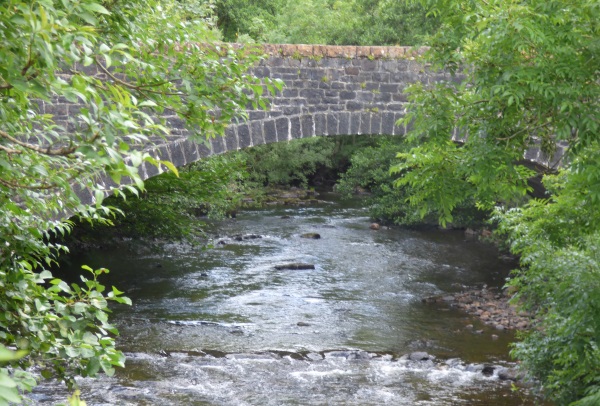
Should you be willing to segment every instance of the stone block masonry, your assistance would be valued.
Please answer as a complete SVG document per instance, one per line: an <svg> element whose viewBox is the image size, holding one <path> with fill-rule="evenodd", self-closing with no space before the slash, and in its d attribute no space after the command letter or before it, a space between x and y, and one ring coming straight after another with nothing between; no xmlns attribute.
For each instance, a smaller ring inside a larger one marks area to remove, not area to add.
<svg viewBox="0 0 600 406"><path fill-rule="evenodd" d="M170 160L175 166L180 167L211 155L258 145L317 136L368 134L373 135L403 135L407 129L395 123L405 115L407 99L404 89L416 82L431 84L442 81L456 81L461 79L444 72L433 72L416 60L425 48L366 46L343 46L264 44L263 48L266 56L251 72L258 77L284 80L285 85L282 91L270 98L270 107L268 111L248 110L248 120L244 122L234 122L228 128L224 138L209 139L203 144L196 144L187 139L188 133L179 117L165 117L170 126L171 136L147 150L157 158ZM79 109L78 105L70 104L65 100L57 100L50 104L42 103L43 112L53 114L59 122L66 119ZM149 165L143 165L141 173L144 180L163 171ZM541 163L550 160L538 151L531 151L526 158ZM93 201L91 196L86 196L85 202Z"/></svg>

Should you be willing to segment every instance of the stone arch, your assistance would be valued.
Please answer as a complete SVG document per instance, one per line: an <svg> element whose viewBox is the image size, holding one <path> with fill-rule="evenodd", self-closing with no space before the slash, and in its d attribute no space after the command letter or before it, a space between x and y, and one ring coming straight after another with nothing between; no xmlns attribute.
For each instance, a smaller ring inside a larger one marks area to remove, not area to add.
<svg viewBox="0 0 600 406"><path fill-rule="evenodd" d="M404 47L325 46L317 45L277 45L265 44L263 48L267 56L251 73L258 77L278 78L284 81L285 86L283 90L270 98L270 109L266 111L248 109L246 121L233 123L226 129L225 136L208 140L205 144L191 141L182 121L176 116L164 117L173 134L163 143L149 148L148 152L159 159L168 160L178 168L209 156L254 146L316 136L367 134L374 135L403 135L407 129L396 125L397 120L404 117L407 99L404 89L414 82L430 84L442 81L462 81L461 76L453 76L446 72L433 72L415 60L415 55L422 51ZM539 148L533 148L525 153L524 160L551 168L559 161L564 151L560 151L552 157L545 156ZM160 168L144 163L140 169L141 176L144 180L164 172L165 168ZM80 196L85 203L91 203L95 200L88 191L81 191ZM104 179L100 182L107 190L114 185L110 179ZM56 103L52 107L69 111L69 107Z"/></svg>

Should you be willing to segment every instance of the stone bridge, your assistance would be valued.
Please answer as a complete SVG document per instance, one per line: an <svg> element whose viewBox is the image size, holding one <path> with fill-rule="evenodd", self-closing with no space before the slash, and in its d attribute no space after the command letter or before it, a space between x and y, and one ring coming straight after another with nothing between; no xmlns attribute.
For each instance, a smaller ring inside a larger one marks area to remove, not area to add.
<svg viewBox="0 0 600 406"><path fill-rule="evenodd" d="M251 72L256 76L282 79L285 84L282 92L271 98L270 110L248 110L248 121L231 124L226 130L225 137L208 140L207 144L197 144L187 139L182 120L175 116L167 117L167 124L173 135L168 142L155 148L157 154L163 159L169 159L177 168L208 156L259 145L317 136L366 134L375 135L400 135L405 133L406 129L395 124L404 114L407 98L403 90L410 84L418 81L426 83L453 79L449 74L428 72L420 63L415 61L416 52L409 47L378 47L299 45L263 45L267 57ZM142 170L144 178L152 177L160 171L148 163Z"/></svg>
<svg viewBox="0 0 600 406"><path fill-rule="evenodd" d="M271 98L271 107L269 111L248 110L248 121L231 124L227 129L225 136L209 140L205 143L199 144L190 141L183 122L177 116L165 117L172 134L162 144L154 146L149 152L158 158L168 160L179 167L209 156L252 146L318 136L367 134L374 135L403 135L407 129L395 123L404 116L407 99L404 91L407 86L415 82L430 83L462 79L443 72L432 72L414 59L420 51L407 47L383 47L300 45L263 45L267 57L251 72L256 76L282 79L285 83L283 91ZM551 167L553 163L538 150L532 150L527 153L526 160ZM142 179L146 179L163 172L160 168L144 162L141 172ZM93 202L93 197L84 191L83 201ZM64 111L68 114L68 106L57 106Z"/></svg>

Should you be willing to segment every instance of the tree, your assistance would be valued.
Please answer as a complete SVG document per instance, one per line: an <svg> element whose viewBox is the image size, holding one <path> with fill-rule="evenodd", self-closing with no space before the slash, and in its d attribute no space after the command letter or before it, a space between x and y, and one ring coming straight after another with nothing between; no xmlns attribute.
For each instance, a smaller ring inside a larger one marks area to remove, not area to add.
<svg viewBox="0 0 600 406"><path fill-rule="evenodd" d="M265 38L266 33L272 30L277 24L275 16L278 10L283 7L284 0L217 0L215 4L215 11L217 19L217 25L223 33L224 39L231 42L237 42L241 35L246 35L259 42L263 42Z"/></svg>
<svg viewBox="0 0 600 406"><path fill-rule="evenodd" d="M345 33L345 42L360 45L396 45L409 46L422 44L426 35L435 32L439 23L436 18L427 18L425 9L419 4L393 0L354 0L353 10L358 17L356 25L353 30Z"/></svg>
<svg viewBox="0 0 600 406"><path fill-rule="evenodd" d="M154 140L164 138L169 132L161 115L167 111L179 115L197 140L220 134L232 119L241 116L247 103L264 104L260 97L264 86L246 71L259 57L258 52L211 43L217 38L212 19L202 1L190 0L61 0L6 0L0 4L0 202L0 342L3 346L26 351L28 356L2 357L14 367L12 377L22 389L30 388L34 382L22 371L35 363L45 376L53 374L71 384L75 375L94 375L100 370L110 374L115 366L123 366L124 356L114 348L113 334L118 333L108 321L107 300L129 303L115 287L106 293L98 278L108 270L86 268L81 285L69 285L53 276L48 269L65 247L52 242L52 235L68 232L71 223L64 218L66 213L76 213L87 220L110 222L111 209L102 205L103 197L110 192L119 194L121 181L128 178L138 188L144 187L137 169L144 162L168 167L177 172L170 163L156 160L142 150ZM47 108L57 100L72 102L66 117L50 114ZM94 205L83 205L76 192L83 188L89 188L97 198ZM116 185L108 190L98 184L99 175L108 174ZM0 402L15 399L0 386ZM0 378L3 385L9 370L1 369ZM135 187L125 185L132 193L137 193Z"/></svg>
<svg viewBox="0 0 600 406"><path fill-rule="evenodd" d="M521 269L516 271L510 283L517 292L515 300L537 315L537 325L515 346L513 354L522 360L525 371L539 382L544 393L561 404L591 405L600 402L600 234L600 144L598 115L600 100L600 3L592 0L463 1L423 0L422 4L443 22L440 30L432 39L428 59L435 67L447 69L463 77L462 81L413 86L410 91L411 109L403 121L413 127L407 138L413 149L398 156L403 161L392 169L401 176L397 184L410 186L409 202L425 214L435 212L443 225L452 221L454 208L469 199L474 199L479 208L496 209L494 218L510 243L512 251L521 255ZM527 149L539 147L551 158L559 142L568 143L568 153L543 178L550 195L545 199L527 199L528 178L535 174L521 163ZM451 140L456 130L464 142L459 144Z"/></svg>
<svg viewBox="0 0 600 406"><path fill-rule="evenodd" d="M304 0L300 1L278 0L259 1L255 0L217 0L215 4L219 27L228 41L247 39L258 42L351 45L420 45L423 35L434 31L438 22L433 18L427 19L424 8L418 4L408 4L402 1L390 0Z"/></svg>

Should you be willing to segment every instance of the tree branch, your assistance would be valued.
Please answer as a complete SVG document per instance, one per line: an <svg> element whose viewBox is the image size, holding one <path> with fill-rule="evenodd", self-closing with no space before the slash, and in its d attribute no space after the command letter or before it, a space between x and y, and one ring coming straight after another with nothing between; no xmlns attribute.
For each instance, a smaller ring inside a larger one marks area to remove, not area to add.
<svg viewBox="0 0 600 406"><path fill-rule="evenodd" d="M18 150L9 148L2 145L0 145L0 150L2 150L9 154L20 154L23 152Z"/></svg>
<svg viewBox="0 0 600 406"><path fill-rule="evenodd" d="M19 140L11 136L7 133L0 130L0 136L22 147L33 151L42 154L52 156L64 156L72 154L78 148L77 144L70 147L64 147L55 149L51 149L51 145L46 148L36 145L27 143ZM95 140L100 133L96 133L91 140Z"/></svg>
<svg viewBox="0 0 600 406"><path fill-rule="evenodd" d="M45 190L55 188L59 186L55 184L27 185L9 181L0 178L0 185L2 185L12 189L16 189L39 190Z"/></svg>
<svg viewBox="0 0 600 406"><path fill-rule="evenodd" d="M547 126L551 124L550 122L547 122L532 128L526 127L519 131L507 137L496 138L496 140L501 141L506 141L510 140L523 133L527 131L534 131L542 128Z"/></svg>
<svg viewBox="0 0 600 406"><path fill-rule="evenodd" d="M114 81L119 84L133 90L139 91L141 92L142 90L146 92L156 94L168 96L185 96L185 93L179 92L163 92L149 89L145 88L147 86L137 86L122 80L113 75L99 60L97 56L95 59L98 67L108 76ZM168 81L164 83L169 83Z"/></svg>

